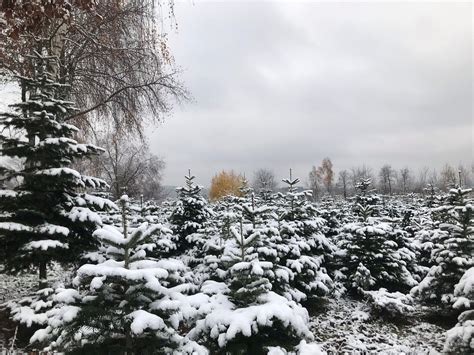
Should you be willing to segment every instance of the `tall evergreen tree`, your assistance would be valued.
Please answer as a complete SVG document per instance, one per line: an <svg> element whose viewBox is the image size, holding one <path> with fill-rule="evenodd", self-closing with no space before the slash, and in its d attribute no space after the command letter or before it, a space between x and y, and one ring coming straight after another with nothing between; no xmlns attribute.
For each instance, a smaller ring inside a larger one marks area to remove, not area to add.
<svg viewBox="0 0 474 355"><path fill-rule="evenodd" d="M288 267L294 274L294 278L291 282L293 297L298 300L311 297L326 295L332 287L332 281L326 269L327 260L334 250L334 245L326 238L322 232L325 221L317 216L317 210L309 201L310 191L297 192L296 187L300 179L293 179L290 172L290 178L282 180L288 187L287 193L281 195L278 217L278 229L281 242L276 244L281 265Z"/></svg>
<svg viewBox="0 0 474 355"><path fill-rule="evenodd" d="M195 176L192 176L190 170L188 174L185 178L185 185L176 189L178 193L178 200L174 210L170 218L170 222L174 233L179 236L177 253L182 253L189 249L192 246L187 237L194 233L198 232L203 227L209 216L209 211L207 208L207 202L201 194L202 188L194 183Z"/></svg>
<svg viewBox="0 0 474 355"><path fill-rule="evenodd" d="M70 167L75 160L100 153L102 149L90 144L81 144L74 139L79 129L64 120L74 109L73 103L62 99L62 95L65 85L59 84L53 75L56 58L49 56L45 50L28 57L32 62L34 75L30 77L19 77L23 94L23 101L12 105L13 112L0 114L0 125L16 133L10 136L0 135L0 155L21 160L23 164L18 171L4 167L0 170L3 182L15 179L20 182L11 189L0 190L0 208L2 212L0 222L0 238L4 253L4 261L6 270L13 272L29 269L39 269L40 285L44 284L47 277L47 264L54 260L62 262L78 261L84 251L93 247L94 241L90 237L92 230L101 224L100 216L90 210L102 209L104 206L115 207L111 201L84 193L87 188L104 188L107 184L99 179L83 175Z"/></svg>

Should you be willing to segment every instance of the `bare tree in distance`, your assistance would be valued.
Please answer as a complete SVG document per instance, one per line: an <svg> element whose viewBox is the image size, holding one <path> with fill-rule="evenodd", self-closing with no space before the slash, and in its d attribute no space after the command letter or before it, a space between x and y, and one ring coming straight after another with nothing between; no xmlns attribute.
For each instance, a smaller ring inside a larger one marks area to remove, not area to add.
<svg viewBox="0 0 474 355"><path fill-rule="evenodd" d="M458 174L456 170L451 166L449 164L445 164L440 173L440 177L439 186L441 190L445 191L457 185L458 181Z"/></svg>
<svg viewBox="0 0 474 355"><path fill-rule="evenodd" d="M438 174L436 170L437 169L432 169L430 173L429 172L428 183L434 186L438 186L439 181Z"/></svg>
<svg viewBox="0 0 474 355"><path fill-rule="evenodd" d="M348 191L347 192L348 186L349 173L347 170L343 170L339 172L339 178L338 182L342 189L344 199L347 199Z"/></svg>
<svg viewBox="0 0 474 355"><path fill-rule="evenodd" d="M308 185L311 190L313 194L313 199L317 199L322 193L322 186L328 194L332 194L334 175L333 166L331 160L328 158L323 158L322 162L320 167L313 166L308 176Z"/></svg>
<svg viewBox="0 0 474 355"><path fill-rule="evenodd" d="M324 158L322 162L320 167L318 168L320 172L321 180L328 194L332 194L332 190L333 182L334 178L333 165L330 159L328 158Z"/></svg>
<svg viewBox="0 0 474 355"><path fill-rule="evenodd" d="M415 192L421 193L425 194L425 188L427 187L428 183L429 167L424 167L420 168L418 174L418 178L417 182L415 186Z"/></svg>
<svg viewBox="0 0 474 355"><path fill-rule="evenodd" d="M262 168L254 172L253 182L252 185L255 191L260 192L264 191L267 192L275 192L277 188L277 184L274 172L268 169Z"/></svg>
<svg viewBox="0 0 474 355"><path fill-rule="evenodd" d="M385 194L389 193L388 194L392 195L394 181L395 183L396 173L395 171L390 165L386 164L380 169L379 176L379 182L382 190Z"/></svg>
<svg viewBox="0 0 474 355"><path fill-rule="evenodd" d="M459 182L461 186L463 186L467 187L472 186L472 176L471 172L469 168L464 166L465 165L460 164L458 167L460 181Z"/></svg>
<svg viewBox="0 0 474 355"><path fill-rule="evenodd" d="M311 191L312 191L312 195L314 200L318 199L319 195L320 195L322 179L320 170L317 167L313 166L308 176L308 186Z"/></svg>
<svg viewBox="0 0 474 355"><path fill-rule="evenodd" d="M409 190L411 181L411 174L410 170L406 167L401 169L400 168L399 178L399 182L400 190L405 194Z"/></svg>
<svg viewBox="0 0 474 355"><path fill-rule="evenodd" d="M91 161L92 165L89 169L94 169L95 174L103 178L109 183L113 197L118 199L123 192L122 189L125 188L128 195L135 197L142 195L146 200L161 200L164 196L164 190L161 182L165 164L163 160L150 152L148 144L135 135L114 131L105 131L98 138L98 144L106 151Z"/></svg>

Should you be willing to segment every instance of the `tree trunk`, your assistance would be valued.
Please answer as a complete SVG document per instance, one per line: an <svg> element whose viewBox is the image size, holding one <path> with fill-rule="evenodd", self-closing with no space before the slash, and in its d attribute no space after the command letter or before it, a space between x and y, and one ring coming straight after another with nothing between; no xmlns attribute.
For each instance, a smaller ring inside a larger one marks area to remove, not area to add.
<svg viewBox="0 0 474 355"><path fill-rule="evenodd" d="M46 261L40 261L39 266L39 289L43 289L43 288L47 287L47 265Z"/></svg>

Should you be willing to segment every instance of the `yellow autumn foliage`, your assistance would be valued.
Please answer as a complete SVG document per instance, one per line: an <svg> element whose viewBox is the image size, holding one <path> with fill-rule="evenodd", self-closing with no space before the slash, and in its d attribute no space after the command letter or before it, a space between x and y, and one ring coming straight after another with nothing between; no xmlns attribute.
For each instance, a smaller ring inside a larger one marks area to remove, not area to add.
<svg viewBox="0 0 474 355"><path fill-rule="evenodd" d="M223 170L212 178L209 193L209 200L213 201L229 195L237 196L241 196L240 188L242 187L244 179L240 174L237 174L233 171L228 172L228 171Z"/></svg>

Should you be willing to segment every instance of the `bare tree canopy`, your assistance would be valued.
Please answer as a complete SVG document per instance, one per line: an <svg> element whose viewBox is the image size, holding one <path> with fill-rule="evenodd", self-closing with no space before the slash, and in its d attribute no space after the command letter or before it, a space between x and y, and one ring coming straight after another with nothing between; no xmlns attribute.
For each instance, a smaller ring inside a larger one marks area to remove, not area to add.
<svg viewBox="0 0 474 355"><path fill-rule="evenodd" d="M387 164L381 167L379 174L379 180L382 192L386 194L392 194L393 185L395 181L396 176L396 172L394 171L390 165Z"/></svg>
<svg viewBox="0 0 474 355"><path fill-rule="evenodd" d="M320 186L322 181L321 174L320 170L315 166L313 166L309 174L308 175L308 186L309 188L312 192L313 199L317 199L320 194L320 190L321 190Z"/></svg>
<svg viewBox="0 0 474 355"><path fill-rule="evenodd" d="M276 191L277 184L274 172L268 169L261 168L254 172L253 185L254 190L258 192L264 191L268 191L272 192Z"/></svg>
<svg viewBox="0 0 474 355"><path fill-rule="evenodd" d="M333 164L329 158L323 158L322 162L320 167L313 166L308 176L308 186L312 191L314 200L322 193L322 188L324 188L328 194L332 194L334 178Z"/></svg>
<svg viewBox="0 0 474 355"><path fill-rule="evenodd" d="M339 172L339 176L338 183L342 189L344 199L346 199L348 194L348 184L349 174L347 170L344 170Z"/></svg>
<svg viewBox="0 0 474 355"><path fill-rule="evenodd" d="M334 178L333 165L330 159L328 158L324 158L319 169L322 182L328 194L332 194L332 187Z"/></svg>
<svg viewBox="0 0 474 355"><path fill-rule="evenodd" d="M102 177L109 183L112 195L118 199L123 192L122 189L125 188L128 195L136 198L142 194L146 200L161 200L164 196L164 190L162 184L162 178L165 165L163 160L150 152L147 144L141 139L135 135L121 133L116 131L109 130L98 135L98 145L105 149L104 153L94 158L84 169L89 170L96 176Z"/></svg>
<svg viewBox="0 0 474 355"><path fill-rule="evenodd" d="M448 164L445 164L440 173L440 186L442 190L446 190L453 187L457 184L458 180L458 174L454 168Z"/></svg>
<svg viewBox="0 0 474 355"><path fill-rule="evenodd" d="M411 187L411 183L412 175L410 170L406 167L401 169L399 175L398 174L399 179L398 184L399 184L399 188L401 192L406 193Z"/></svg>
<svg viewBox="0 0 474 355"><path fill-rule="evenodd" d="M1 21L1 39L4 46L0 53L0 71L12 74L20 74L32 69L25 65L22 59L39 38L59 60L57 75L60 82L70 85L66 97L75 101L80 110L69 117L83 128L91 128L101 123L105 117L113 119L117 127L123 127L141 134L146 111L153 122L163 118L163 114L170 110L172 101L188 97L186 91L177 79L178 73L167 46L166 33L158 31L157 17L160 18L159 10L166 7L173 16L173 1L139 0L106 1L88 1L58 2L53 5L48 1L41 1L28 5L23 1L9 1L3 2L1 15L8 21Z"/></svg>

